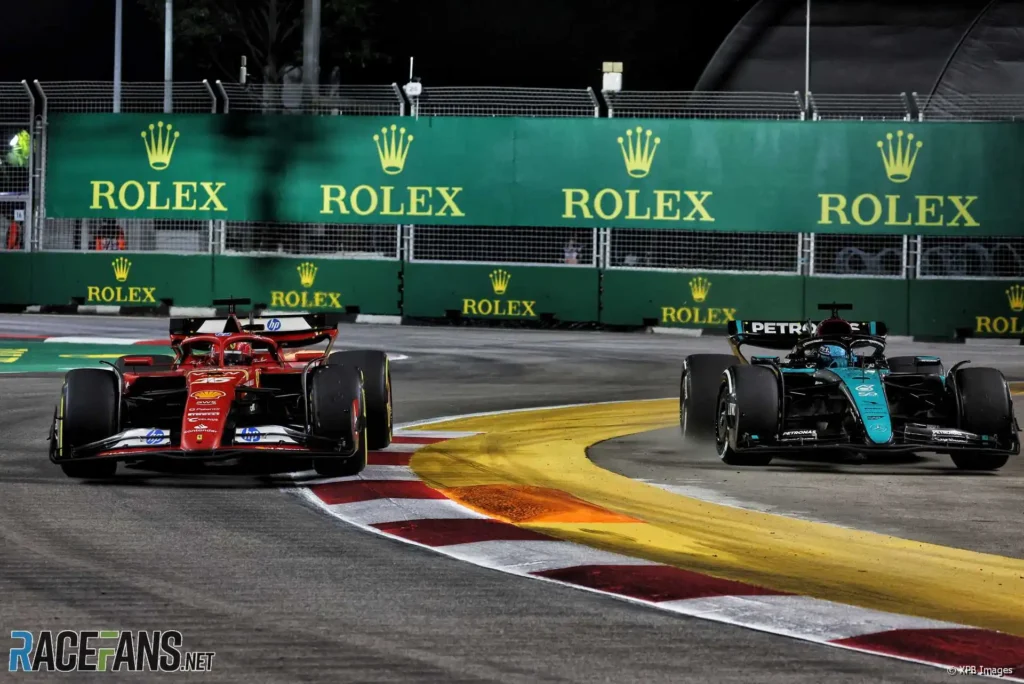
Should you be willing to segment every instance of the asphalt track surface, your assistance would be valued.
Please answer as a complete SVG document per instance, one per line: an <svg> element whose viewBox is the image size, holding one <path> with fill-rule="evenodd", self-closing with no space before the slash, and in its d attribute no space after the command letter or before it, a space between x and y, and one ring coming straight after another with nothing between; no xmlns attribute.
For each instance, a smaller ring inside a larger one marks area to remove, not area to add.
<svg viewBox="0 0 1024 684"><path fill-rule="evenodd" d="M0 376L0 598L0 630L56 629L179 629L187 651L216 651L212 673L171 676L173 681L324 682L708 682L929 682L949 678L941 670L829 648L734 627L668 615L608 598L482 569L348 527L281 491L282 480L228 474L196 476L129 474L113 485L72 482L47 460L45 434L61 379L56 375ZM342 326L343 346L381 348L410 356L393 364L396 420L402 422L461 413L583 402L677 396L679 363L686 353L723 349L724 341L643 335L361 326ZM0 316L0 333L161 337L167 322L141 318ZM1006 470L988 485L951 493L973 502L972 516L1011 515L991 510L1015 491L1019 521L1020 470ZM1017 347L933 347L945 356L1001 365L1010 376L1024 377ZM848 473L823 473L815 488L834 488L832 507L858 515L874 479L858 488ZM919 499L904 504L920 521L937 512ZM717 464L710 453L690 461L700 477ZM912 475L942 491L960 479ZM990 536L1015 536L1015 527L1000 522ZM782 509L803 511L802 499L782 498ZM109 680L111 675L76 673L73 681ZM776 480L805 476L799 468L788 468ZM926 351L922 346L893 345L893 352ZM40 682L69 676L35 675Z"/></svg>

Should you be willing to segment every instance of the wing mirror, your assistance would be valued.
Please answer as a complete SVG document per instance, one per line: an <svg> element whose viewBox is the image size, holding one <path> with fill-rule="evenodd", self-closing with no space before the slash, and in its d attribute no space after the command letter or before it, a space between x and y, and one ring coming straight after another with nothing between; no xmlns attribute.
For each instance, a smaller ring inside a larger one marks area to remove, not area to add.
<svg viewBox="0 0 1024 684"><path fill-rule="evenodd" d="M124 365L129 366L153 366L153 361L152 357L144 356L129 356L124 358Z"/></svg>

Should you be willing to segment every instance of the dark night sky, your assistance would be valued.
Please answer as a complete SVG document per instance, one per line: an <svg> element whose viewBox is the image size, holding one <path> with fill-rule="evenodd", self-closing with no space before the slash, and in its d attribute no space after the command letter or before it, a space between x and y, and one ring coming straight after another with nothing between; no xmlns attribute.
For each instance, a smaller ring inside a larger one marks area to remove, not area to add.
<svg viewBox="0 0 1024 684"><path fill-rule="evenodd" d="M715 0L711 2L676 0L422 0L378 0L391 8L373 34L379 50L392 56L392 63L377 63L366 69L345 68L342 82L355 83L405 82L410 54L425 85L473 85L555 87L599 86L601 61L625 61L625 88L633 89L691 90L718 45L752 3L748 0ZM0 43L0 81L39 80L113 80L114 0L5 0L1 15L5 26ZM123 72L124 81L162 81L163 65L162 27L151 21L134 0L125 0ZM175 56L175 80L226 79L225 74L197 72L183 53ZM325 76L333 64L321 64Z"/></svg>

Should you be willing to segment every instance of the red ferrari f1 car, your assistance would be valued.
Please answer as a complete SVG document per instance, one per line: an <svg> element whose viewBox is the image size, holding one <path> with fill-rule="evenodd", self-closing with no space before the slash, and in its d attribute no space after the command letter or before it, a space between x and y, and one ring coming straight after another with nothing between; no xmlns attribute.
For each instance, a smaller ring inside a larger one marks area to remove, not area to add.
<svg viewBox="0 0 1024 684"><path fill-rule="evenodd" d="M170 319L170 345L175 355L125 356L105 368L79 368L67 372L55 411L50 436L50 457L68 476L78 478L108 478L115 475L118 462L143 466L173 460L206 462L274 456L311 460L316 471L323 476L354 476L366 466L368 449L385 449L392 440L392 398L389 359L382 350L333 351L339 316L327 313L257 318L250 314L246 325L236 316L235 305L251 303L246 298L214 301L229 306L227 319L179 318ZM326 342L324 349L301 349Z"/></svg>

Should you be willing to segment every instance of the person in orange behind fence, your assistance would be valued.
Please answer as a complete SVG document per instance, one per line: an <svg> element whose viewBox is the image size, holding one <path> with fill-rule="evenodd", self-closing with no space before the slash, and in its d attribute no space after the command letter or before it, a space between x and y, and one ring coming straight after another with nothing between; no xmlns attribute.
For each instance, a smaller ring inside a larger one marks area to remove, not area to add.
<svg viewBox="0 0 1024 684"><path fill-rule="evenodd" d="M7 250L19 250L23 248L23 237L21 227L17 221L12 220L8 228L5 244Z"/></svg>
<svg viewBox="0 0 1024 684"><path fill-rule="evenodd" d="M108 219L103 221L97 229L94 244L95 251L110 250L115 250L124 251L126 248L126 238L123 230L114 220Z"/></svg>

